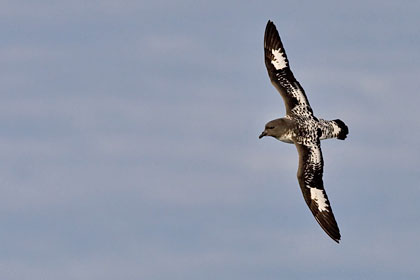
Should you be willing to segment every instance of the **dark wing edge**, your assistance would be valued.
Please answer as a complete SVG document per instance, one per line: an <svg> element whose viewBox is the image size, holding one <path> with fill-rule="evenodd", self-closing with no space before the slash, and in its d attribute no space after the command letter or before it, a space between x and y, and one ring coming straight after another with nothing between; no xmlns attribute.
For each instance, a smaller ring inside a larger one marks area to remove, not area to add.
<svg viewBox="0 0 420 280"><path fill-rule="evenodd" d="M339 243L341 237L338 225L336 221L327 195L324 188L322 179L323 171L323 163L322 154L319 141L318 143L311 146L307 146L300 144L295 144L299 154L299 166L297 176L305 201L317 221L323 230L335 241Z"/></svg>
<svg viewBox="0 0 420 280"><path fill-rule="evenodd" d="M280 93L285 103L287 114L290 114L293 108L299 105L312 114L312 110L303 89L299 83L295 78L289 66L289 62L278 32L273 22L269 20L265 29L264 42L265 63L271 82Z"/></svg>

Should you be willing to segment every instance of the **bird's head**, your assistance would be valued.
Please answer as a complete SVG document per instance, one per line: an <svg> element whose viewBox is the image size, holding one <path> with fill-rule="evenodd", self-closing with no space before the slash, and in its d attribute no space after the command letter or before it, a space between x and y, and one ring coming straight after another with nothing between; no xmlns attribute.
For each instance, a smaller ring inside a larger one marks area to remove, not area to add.
<svg viewBox="0 0 420 280"><path fill-rule="evenodd" d="M269 122L265 125L265 129L264 130L260 135L259 137L260 139L265 136L280 137L278 136L282 135L285 129L285 121L282 119L277 119Z"/></svg>

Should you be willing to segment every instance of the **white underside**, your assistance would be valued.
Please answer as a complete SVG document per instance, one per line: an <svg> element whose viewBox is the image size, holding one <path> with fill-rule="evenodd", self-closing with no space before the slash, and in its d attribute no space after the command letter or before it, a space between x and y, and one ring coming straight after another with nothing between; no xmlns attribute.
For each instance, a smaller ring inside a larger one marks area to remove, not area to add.
<svg viewBox="0 0 420 280"><path fill-rule="evenodd" d="M282 135L283 136L276 138L280 141L287 143L292 144L294 143L292 139L293 134L290 130L289 133L286 133Z"/></svg>

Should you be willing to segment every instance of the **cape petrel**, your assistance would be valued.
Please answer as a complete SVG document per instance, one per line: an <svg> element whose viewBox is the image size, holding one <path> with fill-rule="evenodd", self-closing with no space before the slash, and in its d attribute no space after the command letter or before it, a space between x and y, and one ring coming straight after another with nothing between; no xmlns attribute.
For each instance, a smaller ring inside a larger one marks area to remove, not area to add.
<svg viewBox="0 0 420 280"><path fill-rule="evenodd" d="M265 136L271 136L283 142L295 144L299 155L299 164L297 174L297 178L305 200L316 220L322 228L332 239L338 243L341 237L340 232L323 185L323 167L324 163L321 150L320 141L325 139L334 138L344 140L348 133L348 128L342 121L338 119L330 121L321 119L315 117L309 103L304 90L294 76L289 66L289 62L278 32L273 22L268 20L265 32L264 41L265 64L271 81L282 97L286 108L286 117L273 120L267 123L264 130L259 137L260 139Z"/></svg>

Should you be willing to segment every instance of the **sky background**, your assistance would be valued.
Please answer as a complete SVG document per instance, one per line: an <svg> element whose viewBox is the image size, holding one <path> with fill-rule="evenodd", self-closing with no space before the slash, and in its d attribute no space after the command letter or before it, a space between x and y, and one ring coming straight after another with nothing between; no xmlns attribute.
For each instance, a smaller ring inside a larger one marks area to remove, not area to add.
<svg viewBox="0 0 420 280"><path fill-rule="evenodd" d="M406 1L178 1L17 1L0 1L0 243L0 278L5 280L142 279L152 280L351 279L420 279L420 175L419 122L420 56L420 1ZM263 58L263 35L268 18L277 25L295 75L305 89L315 114L324 119L343 119L351 131L346 141L327 140L322 143L325 164L324 183L342 234L342 242L338 245L322 231L307 208L296 180L297 154L295 147L270 138L257 139L266 122L284 115L284 103L269 81Z"/></svg>

